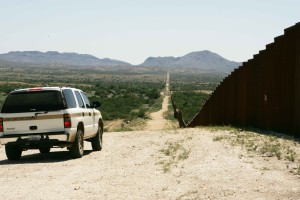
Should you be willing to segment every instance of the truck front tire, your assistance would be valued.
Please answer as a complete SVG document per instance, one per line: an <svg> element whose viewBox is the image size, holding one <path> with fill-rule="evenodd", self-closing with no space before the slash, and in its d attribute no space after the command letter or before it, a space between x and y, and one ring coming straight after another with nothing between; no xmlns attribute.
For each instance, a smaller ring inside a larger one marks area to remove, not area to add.
<svg viewBox="0 0 300 200"><path fill-rule="evenodd" d="M92 149L95 151L101 151L102 147L102 142L103 128L99 125L97 133L97 135L93 138L91 140Z"/></svg>

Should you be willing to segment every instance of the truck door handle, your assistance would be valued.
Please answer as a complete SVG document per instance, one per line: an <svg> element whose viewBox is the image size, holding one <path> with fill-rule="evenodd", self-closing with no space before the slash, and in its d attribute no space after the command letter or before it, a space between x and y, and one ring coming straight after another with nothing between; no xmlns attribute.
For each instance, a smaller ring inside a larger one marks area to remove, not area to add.
<svg viewBox="0 0 300 200"><path fill-rule="evenodd" d="M37 126L30 126L29 129L32 130L37 130Z"/></svg>
<svg viewBox="0 0 300 200"><path fill-rule="evenodd" d="M82 116L84 116L84 112L82 112Z"/></svg>
<svg viewBox="0 0 300 200"><path fill-rule="evenodd" d="M91 113L89 113L89 116L91 116Z"/></svg>

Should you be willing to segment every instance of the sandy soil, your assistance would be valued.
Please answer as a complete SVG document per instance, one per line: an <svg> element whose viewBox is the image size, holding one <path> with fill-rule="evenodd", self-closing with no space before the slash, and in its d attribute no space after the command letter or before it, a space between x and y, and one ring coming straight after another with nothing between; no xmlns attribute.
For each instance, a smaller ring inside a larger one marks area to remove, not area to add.
<svg viewBox="0 0 300 200"><path fill-rule="evenodd" d="M229 146L225 143L213 141L214 136L222 134L222 132L211 132L204 129L180 129L182 130L130 132L115 132L104 134L104 149L100 152L92 152L90 143L85 143L85 155L80 159L70 159L67 149L55 149L45 156L34 150L24 152L21 160L17 162L9 162L5 156L4 148L0 148L0 182L1 186L0 199L300 199L300 177L290 173L286 168L286 163L273 158L267 161L262 157L246 156L246 152L239 148ZM178 152L174 155L175 159L163 152L176 144L179 146ZM188 156L181 159L177 159L183 152L187 152ZM167 165L169 170L165 171Z"/></svg>

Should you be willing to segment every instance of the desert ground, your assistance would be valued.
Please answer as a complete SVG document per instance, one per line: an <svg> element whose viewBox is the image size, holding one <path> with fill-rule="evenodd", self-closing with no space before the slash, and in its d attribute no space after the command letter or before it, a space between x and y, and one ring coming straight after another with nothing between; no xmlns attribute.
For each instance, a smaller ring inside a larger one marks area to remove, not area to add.
<svg viewBox="0 0 300 200"><path fill-rule="evenodd" d="M108 132L103 135L104 145L101 152L93 152L90 143L85 142L85 155L79 159L71 159L66 149L52 149L49 154L40 154L37 149L24 152L21 160L12 162L6 159L4 147L0 148L0 182L1 186L0 199L118 199L235 199L292 199L300 199L300 180L298 158L293 161L281 159L271 155L262 155L254 153L250 153L243 146L231 144L230 140L220 140L224 138L236 137L232 130L213 130L209 128L179 129L168 129L168 121L161 118L168 102L168 98L166 94L162 110L151 115L152 119L143 131L121 132ZM293 152L300 152L300 144L295 141L285 141L293 148Z"/></svg>
<svg viewBox="0 0 300 200"><path fill-rule="evenodd" d="M4 148L0 148L0 178L1 188L0 199L300 199L300 176L292 173L287 169L287 162L273 157L251 156L243 149L238 147L233 147L225 142L213 141L214 137L226 134L222 131L212 131L200 128L195 129L165 130L126 132L114 132L105 134L103 151L93 152L89 143L85 142L85 155L79 159L71 159L66 149L55 149L48 154L41 154L36 150L25 151L20 161L14 162L8 161L5 156Z"/></svg>

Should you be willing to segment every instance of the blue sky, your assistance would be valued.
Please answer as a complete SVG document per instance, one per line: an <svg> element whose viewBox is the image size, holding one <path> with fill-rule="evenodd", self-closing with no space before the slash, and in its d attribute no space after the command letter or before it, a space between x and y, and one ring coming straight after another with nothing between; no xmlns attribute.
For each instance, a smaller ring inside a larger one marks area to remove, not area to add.
<svg viewBox="0 0 300 200"><path fill-rule="evenodd" d="M114 59L122 60L134 64L140 64L149 56L182 56L192 51L209 50L217 53L230 60L242 62L249 59L260 50L264 49L266 44L271 43L275 37L283 34L285 28L289 27L300 21L300 0L294 0L205 0L84 0L0 0L0 53L6 53L10 51L26 51L30 50L45 51L73 52L90 54L100 58L108 57Z"/></svg>

